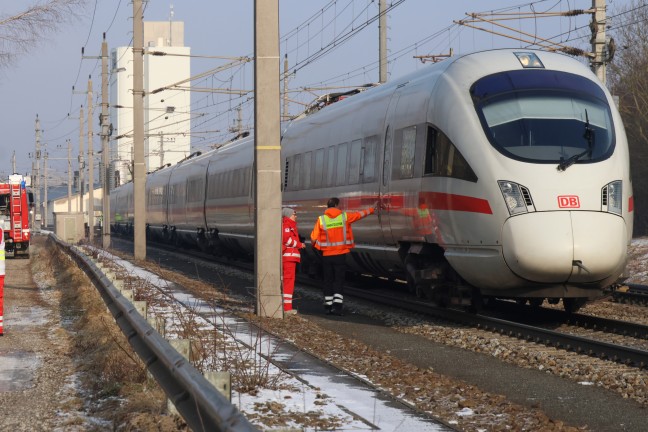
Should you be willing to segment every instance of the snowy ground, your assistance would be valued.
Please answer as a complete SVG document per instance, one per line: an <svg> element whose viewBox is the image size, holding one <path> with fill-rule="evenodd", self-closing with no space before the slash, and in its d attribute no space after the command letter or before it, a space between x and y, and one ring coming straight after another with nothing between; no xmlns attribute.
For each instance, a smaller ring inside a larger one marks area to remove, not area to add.
<svg viewBox="0 0 648 432"><path fill-rule="evenodd" d="M310 430L334 429L339 430L375 430L396 431L400 430L435 431L447 429L394 403L375 390L368 389L357 380L335 372L331 369L323 370L320 365L309 365L307 360L299 363L294 372L300 379L283 372L266 359L270 357L276 362L294 363L296 353L277 340L266 334L260 334L245 321L216 306L207 304L198 298L178 290L176 285L113 255L101 251L102 256L125 270L130 276L146 281L146 286L176 300L177 304L165 303L161 306L152 306L154 316L164 316L166 323L166 339L174 339L183 333L183 317L192 316L194 323L205 332L211 332L215 326L228 341L219 343L231 346L237 357L243 357L246 364L251 364L268 377L269 387L243 392L232 390L232 401L253 423L267 427L283 427ZM201 363L216 367L226 359L220 358L205 359ZM457 415L470 415L464 411Z"/></svg>

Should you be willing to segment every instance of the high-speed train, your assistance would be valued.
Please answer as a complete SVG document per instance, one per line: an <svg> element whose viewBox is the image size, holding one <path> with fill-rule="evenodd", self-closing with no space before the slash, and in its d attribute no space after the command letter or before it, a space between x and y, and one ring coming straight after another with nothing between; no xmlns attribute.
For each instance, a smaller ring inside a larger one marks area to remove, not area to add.
<svg viewBox="0 0 648 432"><path fill-rule="evenodd" d="M534 304L562 301L566 309L575 310L623 276L633 224L633 198L627 141L621 119L609 92L585 65L563 54L521 49L502 49L457 56L422 68L412 74L349 96L282 126L281 150L283 204L297 210L300 234L308 240L316 218L323 213L328 197L340 197L342 210L355 211L380 203L377 213L354 224L356 246L347 259L352 272L407 280L412 290L443 302L507 298ZM147 234L185 247L190 244L229 255L252 256L254 243L253 137L249 136L147 175L146 186ZM111 194L112 221L116 232L133 231L133 183L121 186ZM304 258L304 270L317 267L317 256L310 249Z"/></svg>

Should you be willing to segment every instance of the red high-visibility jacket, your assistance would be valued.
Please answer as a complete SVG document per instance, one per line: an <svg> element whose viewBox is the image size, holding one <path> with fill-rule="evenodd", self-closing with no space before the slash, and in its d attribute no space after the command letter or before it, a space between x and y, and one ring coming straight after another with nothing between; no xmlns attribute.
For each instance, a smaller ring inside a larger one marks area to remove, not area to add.
<svg viewBox="0 0 648 432"><path fill-rule="evenodd" d="M299 251L303 244L299 239L296 222L289 218L283 216L282 221L282 260L285 261L300 262L300 251Z"/></svg>

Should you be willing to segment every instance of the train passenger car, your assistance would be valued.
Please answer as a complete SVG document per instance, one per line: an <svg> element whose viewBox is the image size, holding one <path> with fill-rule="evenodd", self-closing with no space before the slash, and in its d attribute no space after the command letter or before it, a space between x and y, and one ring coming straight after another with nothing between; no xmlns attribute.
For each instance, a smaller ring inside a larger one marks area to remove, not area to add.
<svg viewBox="0 0 648 432"><path fill-rule="evenodd" d="M596 297L623 274L633 221L633 203L627 142L621 119L607 90L583 64L565 55L531 50L497 50L457 56L335 103L289 124L282 135L283 201L299 213L300 233L306 238L329 197L339 196L344 210L359 210L380 202L378 214L354 224L356 246L348 260L355 272L407 279L412 289L442 301L502 297L537 303L562 299L567 309L576 310L585 300ZM203 186L205 196L204 221L194 218L185 228L195 230L194 241L200 242L201 229L209 243L253 253L252 139L248 138L209 153L208 178ZM194 162L179 179L203 172L205 167ZM187 211L182 203L169 203L169 213ZM221 161L218 155L230 155L233 165Z"/></svg>

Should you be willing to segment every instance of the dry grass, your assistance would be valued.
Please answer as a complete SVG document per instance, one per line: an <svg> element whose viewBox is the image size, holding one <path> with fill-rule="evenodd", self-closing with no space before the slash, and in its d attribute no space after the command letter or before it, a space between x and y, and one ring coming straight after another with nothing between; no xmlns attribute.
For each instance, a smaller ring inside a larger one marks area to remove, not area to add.
<svg viewBox="0 0 648 432"><path fill-rule="evenodd" d="M166 415L166 398L163 392L155 382L147 378L146 369L132 349L109 313L99 293L86 276L70 258L56 247L52 242L48 241L45 249L40 251L33 261L47 269L51 269L55 284L61 291L61 315L66 328L73 337L73 357L82 378L82 389L87 392L91 402L89 408L90 414L112 422L116 431L168 431L187 430L180 420Z"/></svg>

